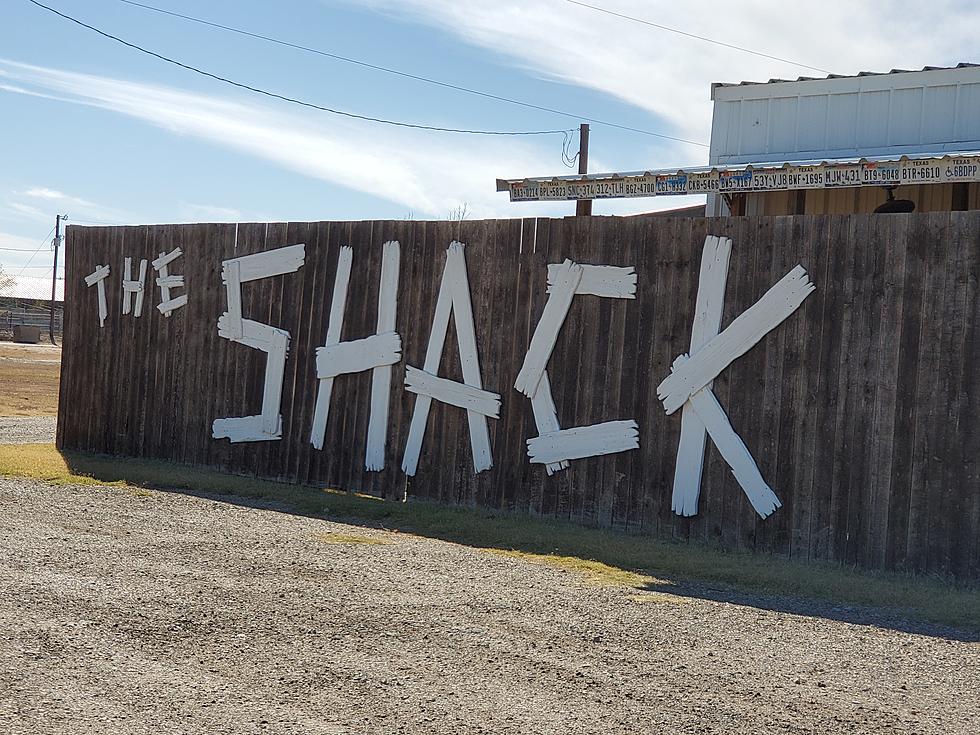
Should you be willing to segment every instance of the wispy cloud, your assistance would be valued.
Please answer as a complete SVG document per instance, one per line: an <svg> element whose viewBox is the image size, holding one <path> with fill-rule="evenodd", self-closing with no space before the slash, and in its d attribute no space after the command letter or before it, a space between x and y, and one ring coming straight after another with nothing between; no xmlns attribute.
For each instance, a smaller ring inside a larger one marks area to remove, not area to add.
<svg viewBox="0 0 980 735"><path fill-rule="evenodd" d="M235 208L204 204L198 204L181 202L178 207L179 214L184 219L199 221L205 220L210 221L241 221L243 217L241 211Z"/></svg>
<svg viewBox="0 0 980 735"><path fill-rule="evenodd" d="M33 187L21 193L25 196L47 199L63 200L67 198L67 195L59 191L42 187Z"/></svg>
<svg viewBox="0 0 980 735"><path fill-rule="evenodd" d="M196 94L172 88L30 65L0 59L0 70L20 86L83 104L110 110L183 135L190 135L269 160L299 173L388 199L422 215L441 217L465 202L476 217L513 214L505 198L494 191L496 176L554 169L554 161L533 144L510 140L434 137L418 133L297 113L288 113L261 105L225 98ZM565 211L560 205L537 204L536 213ZM555 159L560 141L555 141Z"/></svg>
<svg viewBox="0 0 980 735"><path fill-rule="evenodd" d="M5 209L20 217L25 217L34 220L44 220L49 219L48 213L35 206L21 202L14 201L10 201L5 204Z"/></svg>
<svg viewBox="0 0 980 735"><path fill-rule="evenodd" d="M822 76L821 72L719 46L556 0L346 0L351 3L437 27L473 45L488 49L539 75L602 91L654 114L662 132L707 142L710 125L710 83L717 81L764 80L774 77ZM976 53L976 29L980 24L980 5L946 0L924 3L899 0L886 3L861 3L850 0L823 0L818 3L780 3L776 12L772 0L746 0L736 3L652 3L648 0L604 0L593 3L606 9L843 74L869 69L913 68L972 60ZM679 154L705 156L701 150L678 148ZM928 28L928 33L915 33L915 28Z"/></svg>
<svg viewBox="0 0 980 735"><path fill-rule="evenodd" d="M60 191L44 187L35 186L21 192L23 196L48 200L88 207L95 207L96 205L84 199L66 194Z"/></svg>
<svg viewBox="0 0 980 735"><path fill-rule="evenodd" d="M1 216L5 210L21 217L25 217L35 220L53 220L55 213L68 214L70 220L103 222L109 224L121 223L134 220L129 215L115 208L102 205L95 202L54 189L42 186L32 186L21 191L10 191L10 199L0 211Z"/></svg>

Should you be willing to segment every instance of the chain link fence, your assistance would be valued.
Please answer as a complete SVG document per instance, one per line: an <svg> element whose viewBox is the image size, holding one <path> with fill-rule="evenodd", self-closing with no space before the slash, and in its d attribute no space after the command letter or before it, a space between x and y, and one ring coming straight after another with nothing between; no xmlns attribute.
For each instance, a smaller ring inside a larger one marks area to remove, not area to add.
<svg viewBox="0 0 980 735"><path fill-rule="evenodd" d="M39 328L42 339L47 339L50 327L51 311L51 278L22 275L8 275L6 271L0 269L0 340L9 340L13 338L14 328L19 326ZM54 329L55 339L60 342L63 326L63 281L59 279L54 307Z"/></svg>

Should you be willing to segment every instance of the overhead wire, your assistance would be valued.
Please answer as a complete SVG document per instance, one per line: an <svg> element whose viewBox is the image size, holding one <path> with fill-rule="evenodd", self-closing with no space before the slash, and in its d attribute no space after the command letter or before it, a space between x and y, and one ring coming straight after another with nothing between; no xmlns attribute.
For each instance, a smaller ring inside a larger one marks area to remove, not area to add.
<svg viewBox="0 0 980 735"><path fill-rule="evenodd" d="M570 149L574 138L570 135L566 135L563 142L562 149L562 163L569 168L573 168L581 152L582 151L577 152L573 155L570 154Z"/></svg>
<svg viewBox="0 0 980 735"><path fill-rule="evenodd" d="M95 220L81 219L73 217L71 221L74 224L82 224L116 226L121 226L127 223L104 220Z"/></svg>
<svg viewBox="0 0 980 735"><path fill-rule="evenodd" d="M124 4L181 19L187 21L305 52L412 80L535 110L563 116L583 121L683 143L707 147L706 144L660 133L531 103L391 68L292 42L271 36L185 14L133 0L116 0ZM455 132L476 132L474 131L451 131ZM548 132L567 132L565 131L544 131Z"/></svg>
<svg viewBox="0 0 980 735"><path fill-rule="evenodd" d="M19 277L30 264L36 256L44 247L48 243L48 237L55 231L55 227L53 224L52 226L46 235L42 238L41 243L36 250L35 249L27 262L16 275Z"/></svg>
<svg viewBox="0 0 980 735"><path fill-rule="evenodd" d="M364 115L328 107L284 95L230 79L153 51L109 33L42 3L37 0L26 0L34 5L102 36L135 50L184 69L226 84L294 104L345 117L402 127L442 132L483 135L510 136L561 134L564 130L510 131L484 130L453 128L411 123Z"/></svg>
<svg viewBox="0 0 980 735"><path fill-rule="evenodd" d="M181 68L232 86L293 104L345 117L406 128L452 133L494 136L531 136L557 134L562 134L569 131L563 130L508 131L454 128L419 124L374 117L328 107L284 95L230 79L182 62L125 40L57 10L36 0L26 0L30 3L73 23L130 48Z"/></svg>
<svg viewBox="0 0 980 735"><path fill-rule="evenodd" d="M568 3L602 13L694 39L761 57L828 74L834 74L830 70L824 69L800 62L773 55L682 30L625 14L578 0L566 0Z"/></svg>
<svg viewBox="0 0 980 735"><path fill-rule="evenodd" d="M21 279L38 280L50 283L51 279L49 277L45 276L18 275L16 278ZM63 276L59 276L54 280L61 281L66 280Z"/></svg>

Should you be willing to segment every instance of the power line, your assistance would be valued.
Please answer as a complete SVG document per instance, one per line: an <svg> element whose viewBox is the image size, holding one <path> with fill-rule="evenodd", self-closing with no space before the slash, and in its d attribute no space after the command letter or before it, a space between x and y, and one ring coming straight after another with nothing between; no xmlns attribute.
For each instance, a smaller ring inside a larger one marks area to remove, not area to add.
<svg viewBox="0 0 980 735"><path fill-rule="evenodd" d="M631 16L577 0L566 0L566 2L595 11L652 27L698 40L761 57L828 74L834 74L831 71L810 65L721 41Z"/></svg>
<svg viewBox="0 0 980 735"><path fill-rule="evenodd" d="M79 219L72 216L71 221L72 224L82 224L114 226L124 226L127 223L104 220L95 220Z"/></svg>
<svg viewBox="0 0 980 735"><path fill-rule="evenodd" d="M47 239L53 232L56 226L52 226L46 235L42 238L41 243L38 247L32 254L25 265L21 269L16 276L22 275L24 270L27 268L36 256L43 248L47 241Z"/></svg>
<svg viewBox="0 0 980 735"><path fill-rule="evenodd" d="M35 250L28 248L12 248L0 247L0 251L17 252L36 252Z"/></svg>
<svg viewBox="0 0 980 735"><path fill-rule="evenodd" d="M45 283L50 283L51 278L44 276L16 275L18 276L13 276L19 280L22 279L37 280L47 282ZM60 281L64 281L66 278L58 276L55 280Z"/></svg>
<svg viewBox="0 0 980 735"><path fill-rule="evenodd" d="M121 3L217 29L343 62L429 84L514 105L655 137L707 147L705 144L651 131L636 128L523 101L383 66L364 61L239 28L180 13L133 0L117 0Z"/></svg>
<svg viewBox="0 0 980 735"><path fill-rule="evenodd" d="M401 127L441 132L481 135L508 136L563 134L567 130L512 131L480 130L440 127L378 118L340 110L308 102L232 80L152 51L106 32L35 0L26 0L32 4L104 37L158 59L209 78L243 89L294 104L346 117Z"/></svg>

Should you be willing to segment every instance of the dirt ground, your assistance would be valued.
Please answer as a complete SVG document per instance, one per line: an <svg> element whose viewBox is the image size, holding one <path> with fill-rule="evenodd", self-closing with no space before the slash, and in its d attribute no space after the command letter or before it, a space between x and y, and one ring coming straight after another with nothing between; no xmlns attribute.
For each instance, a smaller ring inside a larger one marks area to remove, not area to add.
<svg viewBox="0 0 980 735"><path fill-rule="evenodd" d="M750 605L713 601L709 590L677 588L677 594L595 585L573 572L444 542L180 494L118 488L55 487L22 480L0 481L0 731L18 734L116 733L420 733L932 733L974 735L980 731L980 643L951 631L901 626L868 612L859 624L835 620L842 609L814 607L809 615L780 612L782 601L759 599Z"/></svg>
<svg viewBox="0 0 980 735"><path fill-rule="evenodd" d="M0 444L54 443L55 439L57 420L56 416L31 416L13 417L0 415Z"/></svg>
<svg viewBox="0 0 980 735"><path fill-rule="evenodd" d="M57 411L60 370L61 348L49 344L29 345L0 341L0 416L55 416Z"/></svg>

